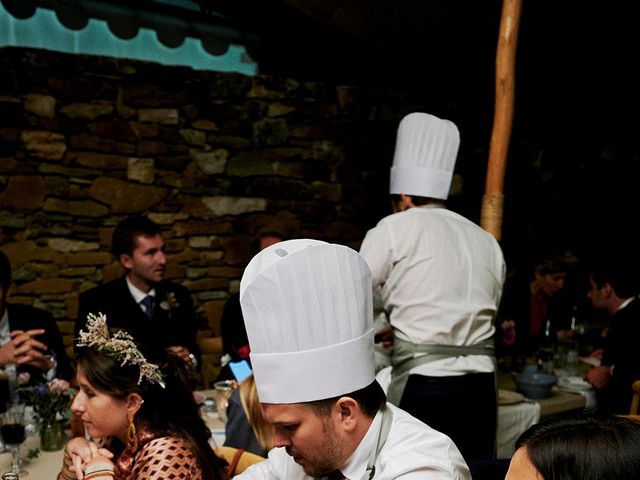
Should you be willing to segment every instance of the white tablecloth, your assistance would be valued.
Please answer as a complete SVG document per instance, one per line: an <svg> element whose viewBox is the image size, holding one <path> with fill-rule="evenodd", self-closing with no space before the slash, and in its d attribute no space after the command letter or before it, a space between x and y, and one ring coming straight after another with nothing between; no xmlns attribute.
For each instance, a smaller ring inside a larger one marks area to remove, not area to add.
<svg viewBox="0 0 640 480"><path fill-rule="evenodd" d="M595 394L593 390L581 392L565 392L555 388L551 396L541 400L527 400L521 403L510 405L499 405L498 410L497 451L498 458L508 458L512 455L515 442L521 433L544 417L565 412L595 407Z"/></svg>
<svg viewBox="0 0 640 480"><path fill-rule="evenodd" d="M499 405L498 410L497 445L497 458L510 458L513 453L516 440L525 430L540 420L540 404L533 401L528 401L510 405Z"/></svg>

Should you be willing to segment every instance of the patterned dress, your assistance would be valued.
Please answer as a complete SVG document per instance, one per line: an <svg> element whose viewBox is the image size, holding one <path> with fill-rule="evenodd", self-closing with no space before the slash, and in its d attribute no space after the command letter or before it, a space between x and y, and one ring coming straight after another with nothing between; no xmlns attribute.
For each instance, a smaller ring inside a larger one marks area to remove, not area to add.
<svg viewBox="0 0 640 480"><path fill-rule="evenodd" d="M138 448L134 453L126 449L117 459L115 464L92 465L85 473L85 480L109 479L126 480L158 480L175 479L204 480L196 458L185 439L173 436L155 436L147 431L138 432ZM56 480L76 480L76 475L69 469L72 465L71 457L65 452L63 466Z"/></svg>

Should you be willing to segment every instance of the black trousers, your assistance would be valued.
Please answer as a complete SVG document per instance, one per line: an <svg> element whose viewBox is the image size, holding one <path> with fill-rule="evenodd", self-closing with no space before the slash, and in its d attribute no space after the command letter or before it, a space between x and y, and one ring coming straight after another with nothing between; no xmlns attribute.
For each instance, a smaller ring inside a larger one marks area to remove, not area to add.
<svg viewBox="0 0 640 480"><path fill-rule="evenodd" d="M460 450L466 461L493 459L495 455L497 416L497 403L494 373L476 373L452 377L433 377L410 374L399 406L431 427L449 436Z"/></svg>

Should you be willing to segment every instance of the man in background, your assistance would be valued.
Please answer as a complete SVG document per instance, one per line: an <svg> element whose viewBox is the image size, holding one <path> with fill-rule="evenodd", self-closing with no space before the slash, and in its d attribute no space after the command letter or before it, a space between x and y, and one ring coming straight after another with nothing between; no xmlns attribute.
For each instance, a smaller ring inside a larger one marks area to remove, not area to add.
<svg viewBox="0 0 640 480"><path fill-rule="evenodd" d="M599 366L592 367L587 374L588 381L596 388L597 408L600 412L618 414L629 414L632 394L631 386L634 381L640 379L640 351L637 342L640 337L640 301L638 297L640 290L637 262L632 261L628 253L634 250L625 250L624 255L619 252L601 257L593 262L589 279L590 287L587 295L595 309L605 312L609 318L609 325Z"/></svg>
<svg viewBox="0 0 640 480"><path fill-rule="evenodd" d="M467 461L493 458L496 432L497 404L495 385L495 360L493 348L494 318L500 301L506 270L501 248L493 236L472 222L445 207L451 185L460 139L458 129L452 122L424 113L415 112L404 117L399 126L390 182L390 192L394 213L381 220L364 238L360 251L371 269L374 293L380 296L380 302L394 332L391 379L388 392L388 400L453 439Z"/></svg>
<svg viewBox="0 0 640 480"><path fill-rule="evenodd" d="M125 271L121 278L111 281L82 293L79 298L79 310L75 328L76 337L81 329L86 329L87 314L105 313L109 327L126 329L141 343L147 347L167 349L182 360L189 369L197 369L199 362L199 350L197 344L197 320L189 290L181 285L164 280L167 260L164 251L164 241L158 226L146 216L134 216L123 219L113 231L111 251Z"/></svg>
<svg viewBox="0 0 640 480"><path fill-rule="evenodd" d="M5 402L15 390L17 374L23 372L29 372L31 383L48 381L55 377L70 380L74 373L63 343L56 321L49 312L26 305L11 304L7 302L12 276L12 267L6 255L0 250L0 379L0 406L4 407Z"/></svg>

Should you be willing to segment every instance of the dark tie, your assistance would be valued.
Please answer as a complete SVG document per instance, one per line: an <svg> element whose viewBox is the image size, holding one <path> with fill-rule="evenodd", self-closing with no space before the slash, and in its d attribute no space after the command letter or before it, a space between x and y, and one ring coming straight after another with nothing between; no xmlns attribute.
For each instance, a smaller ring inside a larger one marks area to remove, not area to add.
<svg viewBox="0 0 640 480"><path fill-rule="evenodd" d="M341 470L336 470L332 472L327 476L327 480L343 480L345 479L344 475L339 471Z"/></svg>
<svg viewBox="0 0 640 480"><path fill-rule="evenodd" d="M151 320L153 316L154 302L154 297L149 295L139 302L145 307L145 312L149 319Z"/></svg>

